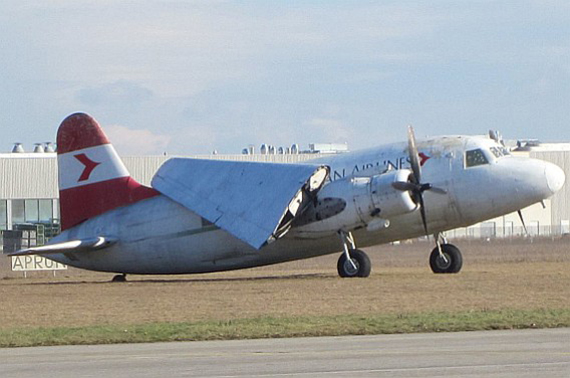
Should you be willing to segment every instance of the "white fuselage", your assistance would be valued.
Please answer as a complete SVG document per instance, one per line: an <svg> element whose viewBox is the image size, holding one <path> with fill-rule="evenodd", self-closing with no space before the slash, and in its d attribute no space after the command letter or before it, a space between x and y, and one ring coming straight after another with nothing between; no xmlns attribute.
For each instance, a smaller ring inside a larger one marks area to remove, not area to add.
<svg viewBox="0 0 570 378"><path fill-rule="evenodd" d="M341 251L342 245L336 230L323 227L316 222L293 228L282 238L258 250L211 224L184 207L162 195L109 211L63 232L53 242L86 238L103 235L115 237L120 241L106 249L81 254L51 255L51 259L74 266L94 270L125 273L156 274L199 273L251 267L311 257ZM442 137L418 143L418 149L423 156L422 180L447 191L445 195L425 191L424 197L427 225L431 234L469 225L515 211L547 198L560 188L564 179L559 168L547 162L526 158L493 155L491 148L500 148L494 141L481 137ZM359 152L336 155L311 162L329 165L331 185L338 181L383 174L389 170L409 168L407 144L392 144ZM421 236L425 233L419 212L416 210L389 218L389 226L369 231L364 223L352 230L358 247L362 247ZM487 163L467 166L465 151L481 148L487 159Z"/></svg>

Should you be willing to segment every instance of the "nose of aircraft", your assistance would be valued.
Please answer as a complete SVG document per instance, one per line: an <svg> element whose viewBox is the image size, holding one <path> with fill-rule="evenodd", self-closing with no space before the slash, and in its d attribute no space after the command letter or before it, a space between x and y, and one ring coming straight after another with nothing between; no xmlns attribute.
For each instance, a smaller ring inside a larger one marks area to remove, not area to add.
<svg viewBox="0 0 570 378"><path fill-rule="evenodd" d="M545 171L545 175L548 187L552 194L553 194L560 190L564 184L565 180L565 174L563 170L558 166L554 164L550 163L546 163Z"/></svg>
<svg viewBox="0 0 570 378"><path fill-rule="evenodd" d="M521 208L525 207L550 197L561 189L565 181L565 173L560 167L552 163L542 160L524 157L511 157L513 158L500 160L497 166L500 167L498 181L504 180L504 187L509 197L503 199L503 201L510 201Z"/></svg>

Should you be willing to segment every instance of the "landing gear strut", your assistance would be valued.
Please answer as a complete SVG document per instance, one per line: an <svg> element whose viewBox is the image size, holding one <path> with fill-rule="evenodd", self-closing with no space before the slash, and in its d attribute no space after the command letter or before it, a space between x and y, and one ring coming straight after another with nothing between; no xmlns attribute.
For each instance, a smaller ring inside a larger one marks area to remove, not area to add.
<svg viewBox="0 0 570 378"><path fill-rule="evenodd" d="M366 253L360 250L356 249L355 243L352 235L350 232L338 231L343 244L344 253L340 256L337 264L337 268L339 276L344 278L361 277L369 277L371 270L371 263L369 258Z"/></svg>
<svg viewBox="0 0 570 378"><path fill-rule="evenodd" d="M444 273L458 273L462 267L462 255L459 249L455 246L451 244L448 244L445 238L441 237L442 244L440 241L440 234L434 235L436 242L436 246L431 252L429 261L432 271L437 274Z"/></svg>

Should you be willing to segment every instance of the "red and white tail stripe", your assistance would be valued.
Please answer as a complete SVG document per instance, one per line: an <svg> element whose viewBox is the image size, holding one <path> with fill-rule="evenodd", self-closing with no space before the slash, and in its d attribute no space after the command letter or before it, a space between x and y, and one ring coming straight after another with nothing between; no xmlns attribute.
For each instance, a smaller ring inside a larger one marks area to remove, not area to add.
<svg viewBox="0 0 570 378"><path fill-rule="evenodd" d="M61 220L62 230L70 228L86 220L118 207L134 203L159 194L154 189L141 185L131 178L129 173L99 125L92 117L83 113L77 113L69 116L62 122L58 130L57 139L60 203Z"/></svg>

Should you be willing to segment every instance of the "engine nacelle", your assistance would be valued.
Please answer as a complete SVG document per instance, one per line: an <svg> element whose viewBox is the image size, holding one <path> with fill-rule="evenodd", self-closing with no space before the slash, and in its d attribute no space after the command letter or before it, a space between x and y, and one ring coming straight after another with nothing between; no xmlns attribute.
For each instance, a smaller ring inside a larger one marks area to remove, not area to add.
<svg viewBox="0 0 570 378"><path fill-rule="evenodd" d="M396 182L406 182L410 180L411 170L401 169L369 177L354 177L335 181L327 184L318 192L316 200L293 224L296 235L310 237L325 233L336 232L340 230L349 231L367 226L371 230L389 226L389 218L415 211L417 206L409 192L396 189L392 184Z"/></svg>
<svg viewBox="0 0 570 378"><path fill-rule="evenodd" d="M404 191L394 188L393 183L398 182L408 182L413 173L410 170L402 169L371 177L371 195L374 206L381 211L378 216L386 219L414 211L418 206L412 197L410 191Z"/></svg>

